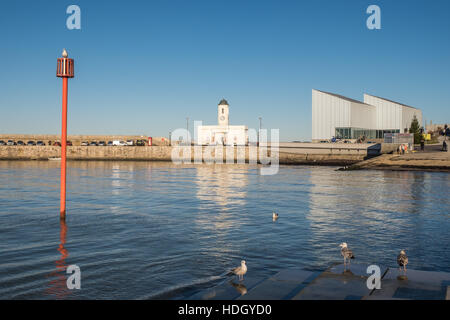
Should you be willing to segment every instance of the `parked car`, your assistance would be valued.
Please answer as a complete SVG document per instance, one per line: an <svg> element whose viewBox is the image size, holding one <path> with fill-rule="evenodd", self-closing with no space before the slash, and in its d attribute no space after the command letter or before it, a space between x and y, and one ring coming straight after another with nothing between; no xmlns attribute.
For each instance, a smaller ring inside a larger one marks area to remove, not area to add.
<svg viewBox="0 0 450 320"><path fill-rule="evenodd" d="M61 143L58 141L57 141L53 143L53 146L61 146Z"/></svg>
<svg viewBox="0 0 450 320"><path fill-rule="evenodd" d="M136 146L145 146L146 145L144 140L137 140L136 142Z"/></svg>
<svg viewBox="0 0 450 320"><path fill-rule="evenodd" d="M73 145L71 141L67 141L66 144L68 146L72 146Z"/></svg>
<svg viewBox="0 0 450 320"><path fill-rule="evenodd" d="M42 141L37 141L36 144L38 146L45 146L45 143Z"/></svg>
<svg viewBox="0 0 450 320"><path fill-rule="evenodd" d="M113 141L108 141L107 146L113 146Z"/></svg>
<svg viewBox="0 0 450 320"><path fill-rule="evenodd" d="M87 146L90 144L88 142L84 141L82 143L81 141L81 146Z"/></svg>
<svg viewBox="0 0 450 320"><path fill-rule="evenodd" d="M0 140L0 146L3 146L7 144L2 140Z"/></svg>
<svg viewBox="0 0 450 320"><path fill-rule="evenodd" d="M33 141L28 141L27 144L27 146L34 146L37 144Z"/></svg>
<svg viewBox="0 0 450 320"><path fill-rule="evenodd" d="M134 141L132 140L127 140L126 143L126 145L131 146L135 145L134 144Z"/></svg>
<svg viewBox="0 0 450 320"><path fill-rule="evenodd" d="M97 143L95 141L91 141L89 144L89 146L97 146Z"/></svg>
<svg viewBox="0 0 450 320"><path fill-rule="evenodd" d="M128 144L124 141L114 140L113 143L114 146L125 146Z"/></svg>
<svg viewBox="0 0 450 320"><path fill-rule="evenodd" d="M7 145L10 146L16 145L16 143L12 140L8 140Z"/></svg>
<svg viewBox="0 0 450 320"><path fill-rule="evenodd" d="M105 141L99 141L98 146L106 146L106 145Z"/></svg>
<svg viewBox="0 0 450 320"><path fill-rule="evenodd" d="M25 144L23 141L19 140L18 142L17 140L17 145L22 146L26 145Z"/></svg>

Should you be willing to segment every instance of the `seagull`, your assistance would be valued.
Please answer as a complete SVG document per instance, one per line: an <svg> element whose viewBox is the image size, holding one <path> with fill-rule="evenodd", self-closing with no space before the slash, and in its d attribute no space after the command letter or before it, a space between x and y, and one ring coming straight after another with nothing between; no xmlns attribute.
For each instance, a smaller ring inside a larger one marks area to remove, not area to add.
<svg viewBox="0 0 450 320"><path fill-rule="evenodd" d="M397 262L399 266L399 270L401 271L401 267L403 267L404 272L406 273L406 266L408 263L408 258L405 251L403 250L401 250L399 255L397 257Z"/></svg>
<svg viewBox="0 0 450 320"><path fill-rule="evenodd" d="M62 54L63 57L66 58L68 57L68 54L65 48L64 47Z"/></svg>
<svg viewBox="0 0 450 320"><path fill-rule="evenodd" d="M275 221L277 220L279 216L278 213L274 212L273 213L272 217L274 222Z"/></svg>
<svg viewBox="0 0 450 320"><path fill-rule="evenodd" d="M246 261L244 260L242 260L240 266L235 268L231 270L231 272L239 276L239 281L242 281L243 279L243 275L245 275L247 271Z"/></svg>
<svg viewBox="0 0 450 320"><path fill-rule="evenodd" d="M344 258L344 267L346 264L346 259L349 259L349 263L350 265L350 260L355 258L352 251L348 248L347 243L344 242L340 244L341 250L341 254Z"/></svg>

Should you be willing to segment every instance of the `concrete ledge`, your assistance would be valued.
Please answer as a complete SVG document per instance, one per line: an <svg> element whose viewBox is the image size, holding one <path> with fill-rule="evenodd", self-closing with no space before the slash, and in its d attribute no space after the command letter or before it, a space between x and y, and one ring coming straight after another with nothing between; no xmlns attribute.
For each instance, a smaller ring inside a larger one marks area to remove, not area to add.
<svg viewBox="0 0 450 320"><path fill-rule="evenodd" d="M366 282L368 275L366 272L368 265L364 264L358 264L354 263L344 268L343 264L334 265L322 273L297 295L292 300L360 300L365 296L370 294L371 290L367 288Z"/></svg>
<svg viewBox="0 0 450 320"><path fill-rule="evenodd" d="M286 300L290 299L297 294L313 280L319 273L297 269L289 269L280 272L253 288L250 292L238 298L240 300Z"/></svg>
<svg viewBox="0 0 450 320"><path fill-rule="evenodd" d="M235 276L226 280L222 283L214 287L197 293L189 297L188 300L234 300L246 294L250 290L263 281L265 279L249 277L245 277L243 281L239 282Z"/></svg>
<svg viewBox="0 0 450 320"><path fill-rule="evenodd" d="M407 270L406 275L397 268L390 268L382 279L381 289L373 291L369 296L365 297L366 300L388 300L392 299L411 300L441 300L446 299L447 289L450 284L450 273L413 270Z"/></svg>
<svg viewBox="0 0 450 320"><path fill-rule="evenodd" d="M167 146L144 146L140 147L136 146L69 146L67 149L67 160L108 160L121 161L125 160L134 161L172 161L172 153L175 147ZM327 154L289 153L279 153L279 164L329 165L349 165L363 160L365 156L364 152L357 154L342 152L341 153ZM60 157L61 148L56 146L0 146L0 160L46 160ZM255 156L259 153L257 149L252 150L247 147L232 147L233 154L231 157L236 163L238 151L243 154L245 161L249 163L249 152L254 152ZM216 156L214 149L208 156L205 147L201 149L203 156L203 160L214 160ZM217 147L222 154L218 153L218 156L225 164L227 155L227 147ZM191 162L194 162L195 149L191 146ZM270 157L270 149L268 149L266 157ZM267 150L259 150L263 153Z"/></svg>
<svg viewBox="0 0 450 320"><path fill-rule="evenodd" d="M363 170L367 169L382 170L388 170L409 171L413 170L430 171L435 171L450 172L450 156L445 151L440 153L407 154L403 155L391 155L385 154L375 158L367 160L354 164L349 167L341 170Z"/></svg>
<svg viewBox="0 0 450 320"><path fill-rule="evenodd" d="M198 293L187 299L200 299L213 300L217 299L228 300L238 299L243 300L439 300L450 299L450 273L413 270L407 270L406 276L395 268L389 268L380 266L382 278L381 283L381 289L367 289L367 281L369 274L366 273L368 265L354 263L346 268L341 264L335 264L323 272L317 272L298 269L286 269L266 279L258 279L246 276L243 282L237 282L235 277L225 280L222 284Z"/></svg>

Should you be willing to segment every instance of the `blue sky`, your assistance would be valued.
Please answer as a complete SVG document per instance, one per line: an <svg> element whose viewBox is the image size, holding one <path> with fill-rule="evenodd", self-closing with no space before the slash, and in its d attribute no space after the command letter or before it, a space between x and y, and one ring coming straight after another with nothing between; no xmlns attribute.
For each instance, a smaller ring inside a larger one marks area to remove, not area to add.
<svg viewBox="0 0 450 320"><path fill-rule="evenodd" d="M280 128L280 140L306 140L311 138L311 88L330 91L361 100L365 92L421 108L425 119L437 123L450 122L450 1L378 1L374 0L308 1L161 0L155 1L23 1L1 1L0 20L0 133L60 133L61 113L61 79L55 77L57 59L64 47L75 60L75 78L69 80L69 134L142 134L152 136L167 136L169 131L186 125L186 119L203 120L204 124L216 124L217 103L224 97L230 102L230 120L233 125L245 124L252 128L258 128L258 117L262 116L264 128ZM67 30L66 25L66 7L76 3L81 9L81 30ZM368 30L366 26L366 9L371 3L381 7L381 30Z"/></svg>

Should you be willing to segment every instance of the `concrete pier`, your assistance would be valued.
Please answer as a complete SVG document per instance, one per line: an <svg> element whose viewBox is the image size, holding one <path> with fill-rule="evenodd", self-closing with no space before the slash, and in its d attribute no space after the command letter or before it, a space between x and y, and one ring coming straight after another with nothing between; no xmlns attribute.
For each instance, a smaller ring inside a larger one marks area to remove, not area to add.
<svg viewBox="0 0 450 320"><path fill-rule="evenodd" d="M363 170L367 169L380 170L413 171L413 170L428 171L433 171L450 172L450 153L446 152L432 152L430 153L413 153L401 155L391 154L384 154L378 157L356 163L345 169L346 170Z"/></svg>
<svg viewBox="0 0 450 320"><path fill-rule="evenodd" d="M362 161L373 153L379 152L379 148L366 144L356 145L319 144L304 143L300 144L280 144L279 154L279 164L288 164L325 165L347 166ZM67 158L70 160L114 160L155 161L172 161L172 153L175 147L174 146L159 146L71 146L67 147ZM60 147L54 146L0 146L0 160L46 160L60 157ZM222 155L223 162L225 162L227 157L227 150L231 149L234 154L230 157L236 160L238 152L244 154L245 162L249 162L251 152L259 159L260 154L264 154L267 150L261 148L261 153L254 147L242 146L244 147L217 147ZM203 155L203 160L215 158L216 156L215 151L210 152L204 147L199 146ZM194 161L195 147L191 147L191 160ZM272 150L268 146L266 155L270 158Z"/></svg>
<svg viewBox="0 0 450 320"><path fill-rule="evenodd" d="M450 273L413 270L407 270L406 275L399 273L398 268L391 268L380 266L381 272L381 289L368 289L367 280L370 275L366 273L368 265L364 264L352 264L344 268L343 264L335 264L323 272L298 269L289 269L283 270L266 279L255 278L251 275L247 276L240 283L235 277L228 279L216 287L199 292L187 299L214 300L441 300L450 299Z"/></svg>

